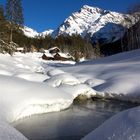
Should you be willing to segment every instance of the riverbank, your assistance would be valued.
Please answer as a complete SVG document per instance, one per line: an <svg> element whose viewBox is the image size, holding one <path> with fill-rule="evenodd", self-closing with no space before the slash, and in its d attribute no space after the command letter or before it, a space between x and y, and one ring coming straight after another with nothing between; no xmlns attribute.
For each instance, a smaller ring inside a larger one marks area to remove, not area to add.
<svg viewBox="0 0 140 140"><path fill-rule="evenodd" d="M134 107L135 107L139 104L128 103L119 101L103 100L93 100L91 99L86 101L76 102L69 108L65 110L58 112L54 113L50 113L28 117L24 119L19 120L13 123L14 127L27 137L30 140L79 140L90 132L95 129L102 124L111 117L121 111Z"/></svg>
<svg viewBox="0 0 140 140"><path fill-rule="evenodd" d="M140 102L140 81L139 83L140 75L140 50L136 50L130 52L122 53L112 56L104 58L94 61L88 61L77 64L75 64L68 62L62 63L64 62L57 62L45 61L40 58L41 53L29 53L25 54L17 53L12 57L7 54L0 54L0 116L0 125L4 123L5 127L1 127L0 138L10 140L10 136L15 135L14 140L26 139L21 133L16 130L9 124L17 120L37 114L40 114L52 112L58 112L66 109L70 107L73 103L74 99L80 96L80 100L84 97L88 98L86 99L92 98L99 97L103 99L109 98L110 99L120 100L134 102ZM138 111L136 111L136 112L139 117ZM135 116L133 116L134 120L135 122Z"/></svg>

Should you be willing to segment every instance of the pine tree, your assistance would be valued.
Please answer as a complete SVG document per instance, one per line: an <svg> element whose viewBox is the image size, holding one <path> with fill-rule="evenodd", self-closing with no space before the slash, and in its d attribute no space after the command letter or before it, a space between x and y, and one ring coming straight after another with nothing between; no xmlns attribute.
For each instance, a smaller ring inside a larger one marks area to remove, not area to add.
<svg viewBox="0 0 140 140"><path fill-rule="evenodd" d="M4 15L4 9L2 5L0 5L0 52L3 52L3 48L4 50L3 46L4 48L3 44L6 40L7 38L6 25L7 25L6 22Z"/></svg>
<svg viewBox="0 0 140 140"><path fill-rule="evenodd" d="M2 5L0 5L0 21L3 20L4 20L4 10Z"/></svg>
<svg viewBox="0 0 140 140"><path fill-rule="evenodd" d="M13 29L15 29L16 27L16 29L23 25L24 21L23 15L22 8L21 0L7 0L6 7L6 18L10 23L10 42L13 42Z"/></svg>
<svg viewBox="0 0 140 140"><path fill-rule="evenodd" d="M2 5L0 5L0 39L2 39L3 29L4 25L3 27L5 21L4 16L4 10Z"/></svg>

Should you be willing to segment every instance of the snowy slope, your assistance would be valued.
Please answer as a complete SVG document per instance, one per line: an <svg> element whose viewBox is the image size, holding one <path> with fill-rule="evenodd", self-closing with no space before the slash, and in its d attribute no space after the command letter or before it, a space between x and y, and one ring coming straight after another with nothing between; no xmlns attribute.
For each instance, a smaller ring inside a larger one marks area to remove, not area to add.
<svg viewBox="0 0 140 140"><path fill-rule="evenodd" d="M48 35L51 35L54 30L50 29L48 30L47 30L39 34L40 36L44 37Z"/></svg>
<svg viewBox="0 0 140 140"><path fill-rule="evenodd" d="M24 28L22 30L25 36L33 38L37 36L38 36L39 33L36 31L26 26L24 26Z"/></svg>
<svg viewBox="0 0 140 140"><path fill-rule="evenodd" d="M87 5L84 5L78 12L72 13L72 15L68 17L52 35L55 37L61 35L66 35L79 34L83 37L87 37L94 38L93 42L94 41L96 41L96 39L103 39L107 42L115 41L116 40L120 38L124 33L125 28L128 28L130 25L130 21L133 21L134 24L134 19L132 16L114 12L109 11L100 9L100 8L95 7L91 7ZM125 18L126 22L126 23L123 22Z"/></svg>
<svg viewBox="0 0 140 140"><path fill-rule="evenodd" d="M25 36L26 34L27 37L34 38L39 36L44 37L48 35L51 35L53 31L53 30L50 29L45 31L41 33L39 33L31 28L30 28L26 26L25 25L23 29L22 27L22 30Z"/></svg>
<svg viewBox="0 0 140 140"><path fill-rule="evenodd" d="M75 65L70 62L60 62L45 61L40 58L43 55L40 53L29 53L25 54L17 53L12 57L4 54L0 54L0 120L0 126L2 126L0 133L0 139L13 140L21 140L27 139L12 127L9 123L15 120L20 119L27 116L55 111L59 111L69 107L77 96L82 95L86 96L88 99L92 96L107 98L112 98L116 99L140 102L140 54L140 49L129 52L121 53L116 55L104 58L94 61L89 61L80 63ZM133 113L125 112L129 115L126 118L127 125L130 129L130 135L134 127L138 130L136 126L130 128L128 123L130 119L132 114L132 122L134 123L139 121L133 116L136 112L138 117L139 113L139 108L137 109ZM113 119L108 123L115 124L119 124L117 119ZM115 133L115 127L112 132L116 135L121 132L117 128ZM125 125L122 126L122 132L124 132ZM123 136L124 140L128 138L126 135ZM121 115L120 118L123 119L125 115ZM112 138L115 138L111 135L112 140L118 140ZM109 125L103 127L106 129ZM106 134L105 138L110 135ZM136 131L136 136L139 136ZM107 129L111 131L111 128ZM102 130L103 133L106 130ZM121 126L121 121L119 120Z"/></svg>
<svg viewBox="0 0 140 140"><path fill-rule="evenodd" d="M61 67L62 70L71 74L76 77L80 80L99 92L98 96L109 98L115 98L123 100L135 101L140 102L140 75L140 49L129 52L121 53L116 55L104 58L94 61L84 62L75 66L69 67Z"/></svg>

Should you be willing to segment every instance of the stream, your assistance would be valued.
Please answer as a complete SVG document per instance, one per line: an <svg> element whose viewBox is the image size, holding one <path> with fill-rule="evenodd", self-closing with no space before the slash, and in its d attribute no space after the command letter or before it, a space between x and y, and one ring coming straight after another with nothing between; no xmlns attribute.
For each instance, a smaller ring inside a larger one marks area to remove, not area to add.
<svg viewBox="0 0 140 140"><path fill-rule="evenodd" d="M69 108L65 110L58 112L48 113L46 114L36 115L19 120L13 124L16 129L18 130L30 140L79 140L93 130L103 123L103 122L111 117L117 113L124 110L137 106L139 104L137 104L126 102L117 101L113 100L114 101L108 100L102 100L96 99L98 100L90 100L83 102L79 103L75 103Z"/></svg>

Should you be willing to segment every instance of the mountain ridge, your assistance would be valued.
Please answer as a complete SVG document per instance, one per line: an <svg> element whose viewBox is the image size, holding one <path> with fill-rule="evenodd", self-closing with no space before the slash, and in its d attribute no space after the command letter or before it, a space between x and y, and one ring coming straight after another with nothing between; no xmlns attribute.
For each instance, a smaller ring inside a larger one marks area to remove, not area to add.
<svg viewBox="0 0 140 140"><path fill-rule="evenodd" d="M91 40L93 41L91 42L96 42L99 40L100 40L107 43L109 42L113 42L119 39L124 35L125 29L131 27L135 22L136 24L136 18L131 15L127 14L123 14L106 10L100 9L102 8L87 6L89 5L85 5L78 11L73 13L67 18L64 21L57 29L53 31L54 30L45 31L42 33L38 33L33 31L31 37L39 36L43 36L50 35L55 38L58 36L63 35L65 36L74 34L78 34L82 36L83 38L87 38ZM29 35L30 36L27 32L27 34L24 32L25 35Z"/></svg>
<svg viewBox="0 0 140 140"><path fill-rule="evenodd" d="M44 31L40 33L33 29L29 27L25 26L23 26L25 27L20 29L23 31L24 35L31 38L40 37L45 37L47 35L51 35L54 30L50 29Z"/></svg>
<svg viewBox="0 0 140 140"><path fill-rule="evenodd" d="M93 7L86 5L85 5L77 12L72 13L72 15L67 18L53 33L53 37L56 37L60 35L66 35L79 34L83 37L87 37L91 39L92 41L96 41L102 38L103 39L107 41L105 42L112 42L117 40L123 36L125 29L125 28L129 28L131 25L135 23L135 18L132 16L127 14L123 14L106 10L101 9L97 7ZM125 22L123 21L126 20Z"/></svg>

